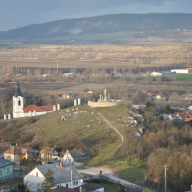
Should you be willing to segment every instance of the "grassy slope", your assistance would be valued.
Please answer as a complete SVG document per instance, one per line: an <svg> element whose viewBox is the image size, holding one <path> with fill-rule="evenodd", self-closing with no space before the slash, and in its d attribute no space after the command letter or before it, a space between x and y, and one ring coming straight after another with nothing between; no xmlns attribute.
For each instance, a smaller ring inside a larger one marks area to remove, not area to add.
<svg viewBox="0 0 192 192"><path fill-rule="evenodd" d="M115 169L117 174L123 179L126 179L140 185L143 178L143 169L131 167L128 163L123 160L122 156L122 152L121 148L114 150L117 145L121 142L120 137L102 120L93 112L98 112L102 114L123 134L125 134L127 130L131 129L136 131L135 127L131 127L128 121L128 113L129 109L124 105L114 107L104 108L90 108L86 105L80 106L72 107L40 116L38 121L30 125L27 124L20 128L20 133L21 135L27 132L34 135L34 139L30 144L34 145L36 143L43 144L47 140L51 141L53 145L59 140L63 138L65 141L65 138L72 137L77 131L80 136L82 140L82 146L84 150L88 149L95 154L92 158L85 160L86 165L90 166L101 165L107 165ZM69 118L65 121L61 120L62 115L66 116L70 114L74 114L74 111L86 111L86 113L82 113ZM138 162L133 164L137 167L142 163ZM22 119L26 120L29 118L24 118ZM80 110L76 110L77 107ZM86 126L91 125L88 127Z"/></svg>

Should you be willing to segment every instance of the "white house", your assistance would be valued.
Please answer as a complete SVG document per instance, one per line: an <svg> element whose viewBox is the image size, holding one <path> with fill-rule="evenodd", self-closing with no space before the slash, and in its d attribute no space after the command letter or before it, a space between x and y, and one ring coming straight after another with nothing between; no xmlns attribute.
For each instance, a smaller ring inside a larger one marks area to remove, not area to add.
<svg viewBox="0 0 192 192"><path fill-rule="evenodd" d="M62 160L67 161L73 164L76 159L81 159L85 157L86 156L82 149L80 148L81 149L67 150L62 159Z"/></svg>
<svg viewBox="0 0 192 192"><path fill-rule="evenodd" d="M42 160L43 159L52 159L53 156L58 156L58 152L53 148L48 147L44 147L40 152Z"/></svg>
<svg viewBox="0 0 192 192"><path fill-rule="evenodd" d="M74 188L82 185L83 179L82 175L75 169L75 167L68 162L67 161L63 161L63 162L52 164L45 165L39 166L34 169L26 175L23 179L24 184L27 185L27 186L30 191L37 191L41 189L42 182L43 182L49 169L52 171L53 171L54 183L54 187L53 185L52 189L59 187L63 187Z"/></svg>
<svg viewBox="0 0 192 192"><path fill-rule="evenodd" d="M36 116L44 114L58 110L60 110L60 104L57 104L57 108L56 105L41 106L31 105L25 105L24 107L24 99L21 92L20 87L18 81L17 83L16 92L14 96L13 97L13 118L27 117Z"/></svg>

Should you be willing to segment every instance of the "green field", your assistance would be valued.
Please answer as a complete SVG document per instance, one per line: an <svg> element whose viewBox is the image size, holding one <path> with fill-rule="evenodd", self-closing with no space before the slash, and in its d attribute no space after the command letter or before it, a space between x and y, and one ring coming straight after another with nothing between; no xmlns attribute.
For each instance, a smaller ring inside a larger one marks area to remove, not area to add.
<svg viewBox="0 0 192 192"><path fill-rule="evenodd" d="M182 74L180 75L168 76L170 80L171 79L174 80L174 79L178 81L192 81L192 74Z"/></svg>

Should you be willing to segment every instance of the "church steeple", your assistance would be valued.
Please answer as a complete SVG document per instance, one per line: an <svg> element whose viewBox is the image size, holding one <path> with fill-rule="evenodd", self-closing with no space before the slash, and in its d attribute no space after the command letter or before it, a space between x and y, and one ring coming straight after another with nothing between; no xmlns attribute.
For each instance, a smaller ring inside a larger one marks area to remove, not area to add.
<svg viewBox="0 0 192 192"><path fill-rule="evenodd" d="M16 92L15 93L15 97L22 96L23 98L20 88L19 81L17 81Z"/></svg>

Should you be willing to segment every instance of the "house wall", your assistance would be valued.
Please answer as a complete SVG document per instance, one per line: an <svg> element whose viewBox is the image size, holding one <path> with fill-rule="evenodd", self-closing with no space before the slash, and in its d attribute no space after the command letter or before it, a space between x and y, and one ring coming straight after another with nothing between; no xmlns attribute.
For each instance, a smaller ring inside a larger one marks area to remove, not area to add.
<svg viewBox="0 0 192 192"><path fill-rule="evenodd" d="M33 170L24 177L23 180L24 184L27 185L28 189L31 191L38 191L38 189L41 189L41 185L45 178L41 172L36 168ZM38 173L38 176L36 176L36 173Z"/></svg>
<svg viewBox="0 0 192 192"><path fill-rule="evenodd" d="M0 181L7 180L10 178L12 178L13 174L13 164L11 164L0 168L1 169L3 170L3 174L1 175L0 176ZM7 167L10 167L10 171L8 173L7 171Z"/></svg>
<svg viewBox="0 0 192 192"><path fill-rule="evenodd" d="M33 170L23 178L23 181L26 186L27 184L28 189L31 191L38 191L38 189L41 189L41 185L45 178L40 171L36 168ZM60 183L55 184L52 188L53 189L59 187L57 186L62 186L66 187L66 184L68 184L68 188L72 188L77 187L82 185L83 180L82 179L78 179L76 180L72 180L72 184L71 186L71 181L68 181ZM78 185L74 185L74 181L78 181ZM38 176L36 176L36 173L38 173Z"/></svg>
<svg viewBox="0 0 192 192"><path fill-rule="evenodd" d="M63 160L69 161L70 163L74 163L74 159L69 153L65 153L64 157L63 155Z"/></svg>
<svg viewBox="0 0 192 192"><path fill-rule="evenodd" d="M68 181L60 183L55 184L53 188L52 189L56 188L60 186L61 188L61 186L66 187L67 187L67 183L68 184L68 188L73 188L78 187L82 185L83 181L82 179L77 179L77 180L72 180L72 184L71 185L71 181ZM76 185L76 181L78 182L78 185ZM74 183L75 181L75 185Z"/></svg>
<svg viewBox="0 0 192 192"><path fill-rule="evenodd" d="M21 155L17 155L4 153L4 159L9 160L15 162L21 161L22 160L22 156Z"/></svg>

